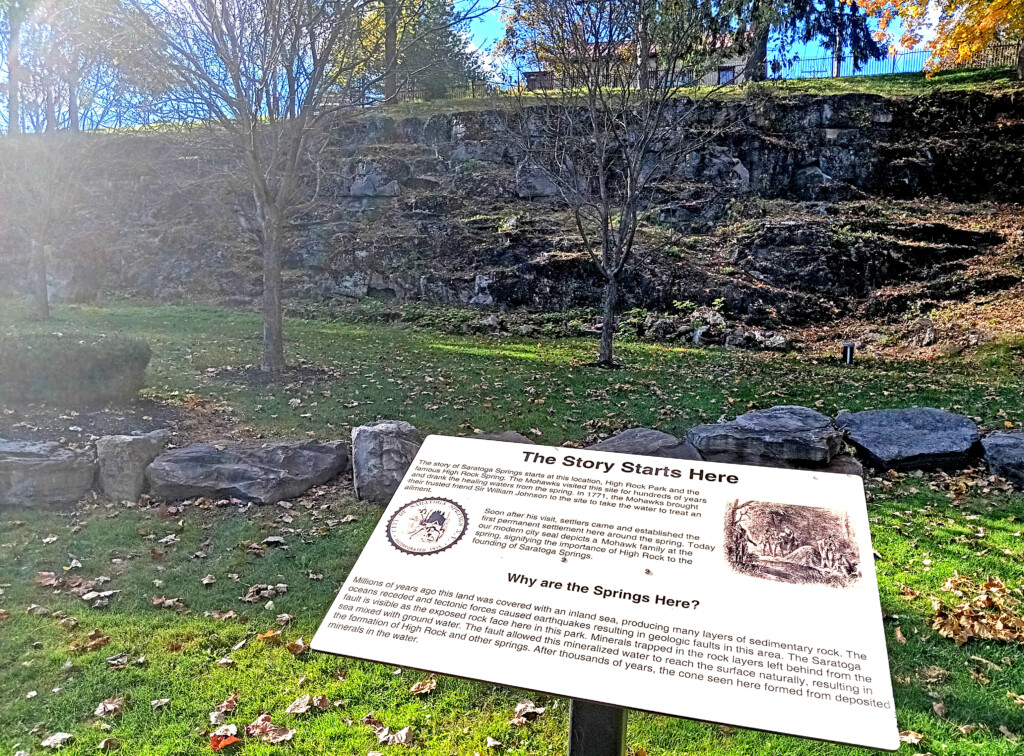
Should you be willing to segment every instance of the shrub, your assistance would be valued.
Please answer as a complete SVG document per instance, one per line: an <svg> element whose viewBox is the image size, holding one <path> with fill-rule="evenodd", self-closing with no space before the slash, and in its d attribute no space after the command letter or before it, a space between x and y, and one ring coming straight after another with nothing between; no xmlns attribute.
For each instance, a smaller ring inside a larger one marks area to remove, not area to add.
<svg viewBox="0 0 1024 756"><path fill-rule="evenodd" d="M148 343L140 339L118 337L50 335L10 336L0 338L0 399L54 403L69 406L81 406L128 399L134 396L144 384L144 375L152 354Z"/></svg>

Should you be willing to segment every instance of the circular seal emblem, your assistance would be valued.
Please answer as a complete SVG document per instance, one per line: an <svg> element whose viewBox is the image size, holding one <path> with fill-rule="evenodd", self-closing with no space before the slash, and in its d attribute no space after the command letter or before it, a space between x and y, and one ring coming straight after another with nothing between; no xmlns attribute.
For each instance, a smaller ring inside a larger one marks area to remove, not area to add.
<svg viewBox="0 0 1024 756"><path fill-rule="evenodd" d="M387 536L392 545L402 552L414 555L429 555L441 552L454 546L466 532L468 521L466 512L459 504L451 500L431 497L415 500L401 507L390 519L387 528Z"/></svg>

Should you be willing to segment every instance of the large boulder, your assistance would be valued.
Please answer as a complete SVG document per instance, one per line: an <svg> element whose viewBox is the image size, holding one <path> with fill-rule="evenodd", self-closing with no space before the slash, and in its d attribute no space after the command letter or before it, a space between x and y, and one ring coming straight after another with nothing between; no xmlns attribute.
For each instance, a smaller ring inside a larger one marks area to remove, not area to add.
<svg viewBox="0 0 1024 756"><path fill-rule="evenodd" d="M836 418L837 425L847 431L849 439L875 467L894 470L961 468L968 465L980 439L977 427L969 418L943 410L931 408L911 408L907 409L873 410L852 413L842 412Z"/></svg>
<svg viewBox="0 0 1024 756"><path fill-rule="evenodd" d="M99 465L99 481L101 491L109 498L120 501L136 501L146 489L146 469L164 449L171 436L170 430L162 429L143 435L122 435L101 437L96 443L97 456Z"/></svg>
<svg viewBox="0 0 1024 756"><path fill-rule="evenodd" d="M740 416L731 422L697 426L688 432L687 439L706 461L779 467L826 467L843 447L843 434L829 417L809 408L797 406L777 406L769 409L750 412Z"/></svg>
<svg viewBox="0 0 1024 756"><path fill-rule="evenodd" d="M1024 488L1024 432L997 432L985 437L982 442L986 461L991 472L1010 480L1019 487Z"/></svg>
<svg viewBox="0 0 1024 756"><path fill-rule="evenodd" d="M264 504L270 504L300 495L310 488L330 480L347 466L348 456L344 443L339 441L326 443L308 442L273 443L251 441L245 442L201 443L169 451L157 457L147 468L146 474L153 496L170 500L177 500L201 496L211 497L232 497Z"/></svg>
<svg viewBox="0 0 1024 756"><path fill-rule="evenodd" d="M356 494L358 498L381 504L389 503L422 444L422 438L415 427L405 421L379 420L353 429L352 439L353 479Z"/></svg>
<svg viewBox="0 0 1024 756"><path fill-rule="evenodd" d="M597 451L691 460L700 460L701 458L696 449L685 440L653 429L639 427L623 431L586 448Z"/></svg>
<svg viewBox="0 0 1024 756"><path fill-rule="evenodd" d="M67 449L54 442L30 442L8 441L0 439L0 505L16 505L31 506L74 503L82 499L92 487L96 473L96 463L94 453Z"/></svg>

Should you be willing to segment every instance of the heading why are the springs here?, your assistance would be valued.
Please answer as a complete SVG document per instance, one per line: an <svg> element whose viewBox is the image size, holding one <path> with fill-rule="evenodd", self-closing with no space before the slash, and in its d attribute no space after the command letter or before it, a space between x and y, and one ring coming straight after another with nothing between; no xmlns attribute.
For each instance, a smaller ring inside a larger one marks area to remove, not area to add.
<svg viewBox="0 0 1024 756"><path fill-rule="evenodd" d="M566 455L560 458L556 455L548 455L541 452L523 451L524 462L531 464L554 465L591 470L608 475L618 466L622 473L677 479L684 478L694 481L735 484L739 482L739 477L734 474L708 472L700 468L689 468L688 472L665 465L657 467L633 461L612 462L584 458L573 455Z"/></svg>

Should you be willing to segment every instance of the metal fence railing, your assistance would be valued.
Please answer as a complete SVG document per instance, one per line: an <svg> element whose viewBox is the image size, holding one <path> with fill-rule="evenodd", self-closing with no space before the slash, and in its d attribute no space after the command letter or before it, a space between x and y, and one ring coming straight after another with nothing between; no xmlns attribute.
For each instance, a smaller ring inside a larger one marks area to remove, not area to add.
<svg viewBox="0 0 1024 756"><path fill-rule="evenodd" d="M769 55L767 75L773 80L867 76L916 73L922 72L931 55L927 49L893 54L882 59L865 61L856 66L852 56L844 56L837 62L833 56L785 61ZM399 92L387 103L407 103L446 99L467 99L482 98L508 89L508 83L486 80L473 80L445 86L424 86L416 82L408 82L399 87ZM940 63L939 70L961 70L1003 66L1016 66L1022 43L1006 43L990 46L968 60L958 62L951 60ZM590 82L577 82L557 76L551 71L526 72L518 86L528 90L551 90L584 87ZM714 71L700 73L700 84L711 85L728 83L733 80L742 81L742 66L726 66ZM365 97L364 105L385 104L384 98L378 95ZM681 72L676 83L681 86L693 83L692 78ZM620 87L634 85L609 78L607 86Z"/></svg>
<svg viewBox="0 0 1024 756"><path fill-rule="evenodd" d="M928 49L894 54L882 59L865 61L855 68L853 56L845 56L840 60L838 73L836 69L835 57L827 57L788 61L769 58L769 77L775 79L791 79L843 77L915 73L922 72L932 53ZM939 70L954 70L1016 65L1020 48L1018 44L1007 43L988 47L968 60L959 62L951 60L941 62Z"/></svg>

